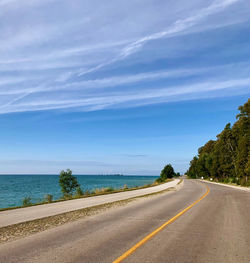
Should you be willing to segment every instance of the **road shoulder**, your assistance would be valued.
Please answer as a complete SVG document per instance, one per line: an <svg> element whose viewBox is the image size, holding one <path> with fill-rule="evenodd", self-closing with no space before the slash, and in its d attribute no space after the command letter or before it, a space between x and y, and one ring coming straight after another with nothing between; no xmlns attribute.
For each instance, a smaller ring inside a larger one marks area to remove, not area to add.
<svg viewBox="0 0 250 263"><path fill-rule="evenodd" d="M199 181L212 184L223 186L228 187L239 190L249 192L250 194L250 188L248 187L237 186L226 184L214 182L212 182L205 180L200 180L199 178Z"/></svg>

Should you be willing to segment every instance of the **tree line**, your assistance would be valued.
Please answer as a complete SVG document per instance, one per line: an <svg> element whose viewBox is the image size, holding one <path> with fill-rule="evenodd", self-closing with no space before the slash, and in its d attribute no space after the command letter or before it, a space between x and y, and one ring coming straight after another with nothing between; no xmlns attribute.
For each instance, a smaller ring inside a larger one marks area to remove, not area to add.
<svg viewBox="0 0 250 263"><path fill-rule="evenodd" d="M230 182L245 186L250 186L250 121L249 117L250 113L250 98L246 103L238 108L240 112L236 117L237 121L232 126L229 122L220 134L217 135L217 139L208 141L206 144L198 149L198 155L193 158L188 169L187 174L190 178L198 178L202 177L207 178L209 177L214 179L214 181L229 183Z"/></svg>

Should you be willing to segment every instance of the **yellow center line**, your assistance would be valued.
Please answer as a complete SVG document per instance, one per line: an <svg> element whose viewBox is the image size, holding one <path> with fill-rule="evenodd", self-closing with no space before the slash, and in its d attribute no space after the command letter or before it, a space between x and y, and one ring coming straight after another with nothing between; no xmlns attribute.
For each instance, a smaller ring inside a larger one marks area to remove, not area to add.
<svg viewBox="0 0 250 263"><path fill-rule="evenodd" d="M200 197L200 198L173 217L158 228L145 237L131 248L128 250L118 258L112 262L115 263L119 263L121 262L134 252L141 246L154 236L164 228L168 225L175 221L178 218L190 209L204 198L209 194L210 190L208 186L206 185L207 190L205 194Z"/></svg>

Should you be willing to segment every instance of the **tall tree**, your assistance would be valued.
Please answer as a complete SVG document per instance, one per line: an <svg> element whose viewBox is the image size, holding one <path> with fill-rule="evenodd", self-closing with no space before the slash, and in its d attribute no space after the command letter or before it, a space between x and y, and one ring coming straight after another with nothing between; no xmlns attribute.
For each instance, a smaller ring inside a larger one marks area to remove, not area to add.
<svg viewBox="0 0 250 263"><path fill-rule="evenodd" d="M217 135L217 140L215 141L210 140L203 146L198 149L198 156L194 157L190 164L189 170L187 172L188 176L192 178L202 177L212 177L216 180L221 181L232 181L244 185L250 185L250 109L250 99L243 105L238 108L240 112L236 117L237 120L232 127L230 123L227 124L222 132Z"/></svg>

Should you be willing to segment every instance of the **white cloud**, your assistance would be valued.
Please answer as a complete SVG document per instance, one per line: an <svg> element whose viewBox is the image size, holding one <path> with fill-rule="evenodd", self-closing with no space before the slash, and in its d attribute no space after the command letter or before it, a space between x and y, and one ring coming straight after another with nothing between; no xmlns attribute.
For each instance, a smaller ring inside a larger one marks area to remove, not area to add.
<svg viewBox="0 0 250 263"><path fill-rule="evenodd" d="M90 95L82 98L78 93L75 97L60 99L60 100L52 98L39 96L27 101L15 103L27 95L24 95L16 98L10 103L3 105L0 109L1 114L13 112L35 111L44 110L66 109L79 108L84 111L89 111L117 107L117 105L126 103L121 107L132 107L140 105L156 104L158 103L174 101L179 101L191 99L195 96L197 98L206 96L209 97L212 92L219 91L224 91L224 96L229 96L236 92L241 88L243 93L248 94L250 83L250 78L245 78L243 79L234 79L218 82L207 82L190 85L186 85L163 88L142 89L141 91L129 92L123 91L114 93Z"/></svg>
<svg viewBox="0 0 250 263"><path fill-rule="evenodd" d="M163 70L158 70L158 64L143 73L134 73L133 54L138 56L137 64L143 61L143 55L151 58L151 54L147 53L146 44L156 42L166 38L217 28L224 25L231 25L250 19L245 15L241 15L243 11L239 11L241 2L247 4L245 0L220 0L204 2L203 0L189 1L180 0L172 3L159 2L157 6L153 0L124 2L120 1L111 1L99 9L98 0L93 2L85 1L70 2L62 0L59 7L57 1L36 1L30 0L22 1L22 6L20 10L14 6L21 5L20 1L10 0L1 0L0 5L7 15L2 14L2 22L0 26L0 32L2 36L0 48L4 52L0 52L0 112L2 113L57 109L66 109L97 110L127 104L127 107L173 100L204 97L200 93L214 93L218 90L229 89L236 91L238 85L249 84L246 74L240 74L241 67L239 62L233 78L228 71L223 69L224 65L192 65L185 69L178 63ZM160 47L160 55L164 55L168 47ZM230 15L230 19L221 20L222 15ZM181 43L176 49L177 53L185 43ZM216 75L216 70L221 71L221 76ZM146 48L143 54L137 52ZM190 84L184 81L190 77ZM215 85L215 89L206 85ZM158 81L163 81L160 87Z"/></svg>
<svg viewBox="0 0 250 263"><path fill-rule="evenodd" d="M103 88L116 87L127 84L134 84L138 82L158 80L160 79L181 77L190 76L196 75L203 72L209 71L209 68L204 68L194 69L196 68L188 69L183 69L164 71L159 71L142 73L130 75L123 75L106 78L98 79L87 80L83 81L73 82L66 84L63 83L62 85L58 84L54 86L52 85L40 85L36 87L32 88L27 87L21 88L15 88L2 89L2 91L0 87L0 95L5 95L29 93L48 92L54 91L73 90L96 89ZM30 77L25 78L23 77L11 77L0 80L0 86L2 85L11 84L30 80ZM64 82L64 80L69 78L73 74L70 72L66 72L65 75L61 75L55 82Z"/></svg>
<svg viewBox="0 0 250 263"><path fill-rule="evenodd" d="M111 64L127 57L141 49L147 42L171 36L182 33L186 30L192 27L208 16L215 14L221 11L225 8L239 1L240 0L225 0L221 1L215 1L207 7L200 10L196 10L197 14L190 16L186 18L177 20L169 27L165 30L145 36L131 43L123 48L118 56L114 58L107 62L102 63L90 69L82 71L79 74L80 76L100 69L101 68Z"/></svg>

